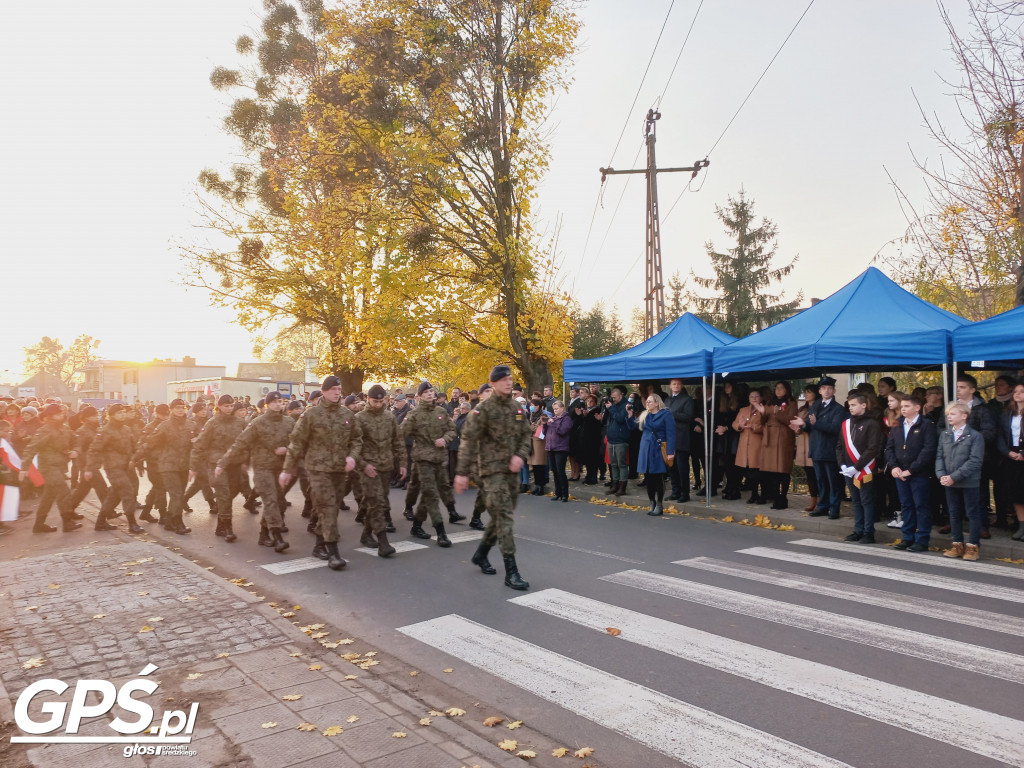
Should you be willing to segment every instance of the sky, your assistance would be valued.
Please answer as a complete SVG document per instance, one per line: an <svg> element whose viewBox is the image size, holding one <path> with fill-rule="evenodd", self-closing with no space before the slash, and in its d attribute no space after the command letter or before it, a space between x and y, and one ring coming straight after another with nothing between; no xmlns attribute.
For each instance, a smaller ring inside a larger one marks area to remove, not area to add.
<svg viewBox="0 0 1024 768"><path fill-rule="evenodd" d="M260 0L181 0L168 4L55 0L48 3L19 3L4 9L9 34L0 50L0 68L18 76L5 78L5 117L0 125L0 248L9 278L2 299L8 324L0 339L0 384L20 380L24 347L47 335L67 343L81 333L99 338L101 357L142 361L191 355L204 365L228 365L253 359L251 336L199 289L185 289L181 246L209 242L199 225L196 178L203 168L225 168L238 158L238 144L221 129L231 97L210 88L209 73L216 65L235 65L234 40L259 28ZM957 77L937 7L931 0L863 0L857 3L817 0L709 158L712 163L680 198L689 174L659 175L665 281L674 273L710 275L705 245L730 246L715 210L742 189L778 228L778 263L800 256L797 267L782 285L788 297L824 298L863 271L886 243L902 235L907 226L885 169L919 202L925 190L911 155L938 161L938 150L928 137L918 104L955 125L955 106L942 80ZM644 188L642 177L610 176L599 207L600 167L631 168L643 163L642 123L649 107L659 105L658 165L684 167L705 156L808 4L806 0L642 0L589 0L580 11L583 27L570 90L557 98L550 120L552 166L540 189L537 210L541 229L558 233L558 280L585 308L601 300L627 315L644 295ZM650 59L662 23L665 32Z"/></svg>

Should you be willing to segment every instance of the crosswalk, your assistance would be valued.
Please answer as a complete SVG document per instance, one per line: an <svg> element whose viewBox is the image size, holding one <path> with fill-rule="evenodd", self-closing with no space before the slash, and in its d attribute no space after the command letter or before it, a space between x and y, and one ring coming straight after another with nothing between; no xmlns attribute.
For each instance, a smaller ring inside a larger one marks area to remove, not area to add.
<svg viewBox="0 0 1024 768"><path fill-rule="evenodd" d="M696 557L665 564L665 574L645 569L617 570L595 579L593 596L551 587L507 598L524 627L541 614L562 625L558 639L543 635L543 643L569 645L573 650L566 654L454 613L400 627L399 632L677 761L696 768L877 765L877 753L856 754L845 741L831 749L819 739L777 736L741 705L738 714L702 699L692 703L689 679L724 673L734 686L749 685L749 697L792 696L834 718L836 711L874 724L870 746L888 738L896 751L908 738L929 739L942 757L935 765L1009 765L1024 768L1024 705L1024 687L1024 642L1010 643L1006 637L1024 638L1024 618L1014 604L1024 602L1020 569L992 563L976 570L961 562L958 576L949 575L951 561L935 555L903 556L899 568L876 562L895 552L808 539L775 548L755 547L738 550L730 560ZM890 680L872 664L826 664L812 652L815 636L825 636L859 654L865 646L912 660L915 673ZM655 671L640 683L602 667L620 651L601 643L625 643L644 669ZM774 627L786 639L771 643L765 630L753 631L741 640L727 636L730 620L718 621L719 614ZM974 694L970 681L987 680L1001 693L990 702ZM964 594L1007 603L1007 612L972 606ZM859 603L886 616L877 622L846 614ZM850 584L806 574L817 568L851 576ZM927 679L949 675L967 685L929 686ZM737 590L754 582L782 599ZM900 592L906 586L930 588L929 598ZM934 627L959 627L960 638L972 629L968 643ZM855 583L862 576L872 577L874 588ZM916 763L908 754L887 764ZM904 627L918 620L932 632ZM763 567L765 558L789 570ZM699 575L727 586L693 580ZM706 621L709 629L691 626Z"/></svg>

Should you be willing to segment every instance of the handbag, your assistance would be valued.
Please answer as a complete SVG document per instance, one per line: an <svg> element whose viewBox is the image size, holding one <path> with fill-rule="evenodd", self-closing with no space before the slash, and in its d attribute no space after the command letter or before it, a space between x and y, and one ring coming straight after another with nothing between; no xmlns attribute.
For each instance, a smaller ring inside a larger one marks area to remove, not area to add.
<svg viewBox="0 0 1024 768"><path fill-rule="evenodd" d="M675 456L669 457L666 443L660 440L658 440L662 458L667 467L672 467L674 464Z"/></svg>

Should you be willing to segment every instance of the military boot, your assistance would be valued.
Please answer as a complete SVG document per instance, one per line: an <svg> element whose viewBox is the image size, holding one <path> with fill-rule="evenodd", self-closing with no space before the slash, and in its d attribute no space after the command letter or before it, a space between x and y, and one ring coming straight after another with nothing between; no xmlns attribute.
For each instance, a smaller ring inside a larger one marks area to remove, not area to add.
<svg viewBox="0 0 1024 768"><path fill-rule="evenodd" d="M215 531L215 536L220 537L224 537L225 533L224 532L224 521L218 518Z"/></svg>
<svg viewBox="0 0 1024 768"><path fill-rule="evenodd" d="M154 518L151 513L152 508L148 505L144 505L142 509L139 520L147 522L157 522L157 518Z"/></svg>
<svg viewBox="0 0 1024 768"><path fill-rule="evenodd" d="M514 554L503 557L506 574L504 584L509 587L516 590L527 590L529 585L519 574Z"/></svg>
<svg viewBox="0 0 1024 768"><path fill-rule="evenodd" d="M476 530L484 530L485 526L482 522L480 515L475 515L470 519L469 527Z"/></svg>
<svg viewBox="0 0 1024 768"><path fill-rule="evenodd" d="M135 517L134 511L129 511L127 514L127 518L129 525L129 533L135 534L144 533L145 529L137 524Z"/></svg>
<svg viewBox="0 0 1024 768"><path fill-rule="evenodd" d="M179 515L178 517L168 522L167 529L168 530L178 535L186 535L191 533L191 528L185 526Z"/></svg>
<svg viewBox="0 0 1024 768"><path fill-rule="evenodd" d="M290 545L282 536L282 528L270 528L270 535L275 552L282 553L288 549Z"/></svg>
<svg viewBox="0 0 1024 768"><path fill-rule="evenodd" d="M452 524L459 523L467 518L463 515L462 515L457 512L454 504L452 504L447 507L449 514L449 523Z"/></svg>
<svg viewBox="0 0 1024 768"><path fill-rule="evenodd" d="M105 518L105 514L101 512L97 517L94 527L94 531L108 531L119 530L116 526L109 524Z"/></svg>
<svg viewBox="0 0 1024 768"><path fill-rule="evenodd" d="M223 525L223 534L226 542L231 543L235 542L238 537L233 531L232 520L226 520Z"/></svg>
<svg viewBox="0 0 1024 768"><path fill-rule="evenodd" d="M364 525L360 540L360 544L365 547L371 548L375 548L378 546L378 542L369 526Z"/></svg>
<svg viewBox="0 0 1024 768"><path fill-rule="evenodd" d="M471 559L471 562L479 567L484 574L492 575L496 574L496 570L490 563L487 556L492 546L481 542Z"/></svg>
<svg viewBox="0 0 1024 768"><path fill-rule="evenodd" d="M338 551L338 546L337 542L324 542L329 556L328 561L328 566L333 570L341 570L347 565L347 561L342 558Z"/></svg>
<svg viewBox="0 0 1024 768"><path fill-rule="evenodd" d="M393 522L389 511L385 513L386 526L385 531L388 533L393 533L397 530Z"/></svg>
<svg viewBox="0 0 1024 768"><path fill-rule="evenodd" d="M323 538L320 534L316 534L316 542L311 554L318 559L326 560L330 557Z"/></svg>
<svg viewBox="0 0 1024 768"><path fill-rule="evenodd" d="M423 530L422 526L420 522L414 521L410 533L414 536L418 538L425 539L429 539L431 538L430 534Z"/></svg>
<svg viewBox="0 0 1024 768"><path fill-rule="evenodd" d="M396 549L388 542L386 531L382 531L377 534L378 556L384 558L390 557L396 553Z"/></svg>
<svg viewBox="0 0 1024 768"><path fill-rule="evenodd" d="M452 544L445 531L443 523L440 523L434 526L436 533L436 543L441 547L446 548L451 546Z"/></svg>
<svg viewBox="0 0 1024 768"><path fill-rule="evenodd" d="M261 523L258 541L258 545L270 547L274 546L274 542L270 535L270 533L265 523Z"/></svg>
<svg viewBox="0 0 1024 768"><path fill-rule="evenodd" d="M406 520L413 521L414 519L414 511L412 507L406 507L403 514Z"/></svg>

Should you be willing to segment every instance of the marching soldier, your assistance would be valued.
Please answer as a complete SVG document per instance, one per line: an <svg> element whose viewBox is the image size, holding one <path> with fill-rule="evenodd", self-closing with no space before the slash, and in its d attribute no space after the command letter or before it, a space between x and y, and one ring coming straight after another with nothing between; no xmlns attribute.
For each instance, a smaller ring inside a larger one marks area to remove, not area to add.
<svg viewBox="0 0 1024 768"><path fill-rule="evenodd" d="M360 426L363 440L360 460L361 470L365 476L362 480L363 497L365 505L363 524L363 532L360 543L368 547L377 547L379 557L389 557L397 551L388 543L387 529L395 530L390 517L389 493L392 467L398 462L400 478L404 478L407 472L405 465L405 447L395 418L386 407L386 391L378 384L369 389L367 407L355 415Z"/></svg>
<svg viewBox="0 0 1024 768"><path fill-rule="evenodd" d="M75 432L74 448L79 457L74 462L84 468L91 445L96 437L99 429L99 415L97 409L90 405L85 405L79 413L81 424ZM91 473L89 479L84 478L84 473L79 478L79 482L72 496L72 509L77 509L78 505L84 500L90 490L95 490L98 499L102 506L107 490L107 486L100 473ZM102 518L98 518L97 524Z"/></svg>
<svg viewBox="0 0 1024 768"><path fill-rule="evenodd" d="M185 494L185 512L192 512L187 503L192 497L201 492L204 499L207 503L210 514L217 514L216 501L212 490L210 477L204 462L192 470L194 476L190 473L189 485ZM210 416L205 401L200 399L192 407L189 418L194 425L194 430L197 435L201 433Z"/></svg>
<svg viewBox="0 0 1024 768"><path fill-rule="evenodd" d="M271 390L264 400L265 412L252 421L238 436L229 450L220 458L214 471L214 478L219 477L230 465L240 463L242 457L248 455L254 472L254 489L262 499L263 512L258 543L264 546L273 546L276 552L284 553L291 546L282 538L284 499L283 486L278 484L277 480L283 466L294 423L284 412L286 405L280 392Z"/></svg>
<svg viewBox="0 0 1024 768"><path fill-rule="evenodd" d="M506 365L497 365L489 376L493 391L491 397L477 406L463 433L454 485L456 492L462 493L468 487L469 475L475 468L480 474L485 502L490 518L479 546L471 560L486 574L497 573L486 558L491 548L496 542L502 554L506 573L505 585L517 590L527 590L529 585L519 574L515 558L516 549L513 534L513 514L517 499L519 472L532 452L532 431L527 413L511 398L512 384L512 370Z"/></svg>
<svg viewBox="0 0 1024 768"><path fill-rule="evenodd" d="M348 563L338 553L338 537L337 518L346 473L354 470L360 457L362 441L361 429L352 412L341 404L341 382L337 376L328 375L321 386L322 396L318 405L309 408L298 421L293 431L279 482L284 488L297 471L298 461L304 460L318 516L316 543L312 553L315 557L328 560L328 566L334 570L341 570Z"/></svg>
<svg viewBox="0 0 1024 768"><path fill-rule="evenodd" d="M486 509L485 496L483 489L482 481L478 474L474 474L471 478L478 489L470 522L469 527L481 531L485 530L485 526L482 521L482 514ZM492 388L489 382L480 386L478 390L479 402L487 400L492 395ZM467 425L474 417L474 413L472 410L465 421Z"/></svg>
<svg viewBox="0 0 1024 768"><path fill-rule="evenodd" d="M136 523L137 486L133 476L134 465L132 460L137 444L136 437L128 422L131 411L126 405L115 403L108 408L109 420L91 443L85 462L85 471L82 476L86 485L98 476L102 467L110 484L96 521L95 530L100 531L117 530L106 521L115 516L116 506L120 503L129 523L129 532L141 533L146 530Z"/></svg>
<svg viewBox="0 0 1024 768"><path fill-rule="evenodd" d="M179 535L191 534L191 529L185 526L182 519L184 504L184 494L188 479L190 454L194 435L193 426L187 419L187 406L183 399L176 398L170 402L170 417L161 423L157 429L147 436L134 457L137 464L143 457L155 457L159 467L161 481L168 495L168 503L166 528ZM161 515L161 525L165 521Z"/></svg>
<svg viewBox="0 0 1024 768"><path fill-rule="evenodd" d="M447 410L434 404L435 394L433 387L425 381L419 385L417 406L402 424L402 435L413 440L412 457L420 484L421 498L414 517L411 533L419 538L430 539L430 535L423 530L422 525L428 513L437 535L437 544L442 547L450 547L451 543L446 534L442 517L438 510L439 497L443 499L449 511L451 524L465 518L454 511L454 498L448 484L446 468L447 456L446 445L456 437L455 426Z"/></svg>
<svg viewBox="0 0 1024 768"><path fill-rule="evenodd" d="M245 426L242 420L235 415L236 410L245 412L245 404L236 404L230 395L224 394L219 398L216 412L212 418L208 419L193 446L190 463L191 472L197 474L202 471L212 480L216 505L217 523L215 535L224 537L228 543L238 540L232 524L232 501L240 491L241 462L225 465L223 472L217 473L216 468L223 455L229 450Z"/></svg>
<svg viewBox="0 0 1024 768"><path fill-rule="evenodd" d="M73 449L74 434L64 421L66 417L62 406L57 403L50 403L43 408L40 414L43 424L28 445L22 459L22 467L28 467L38 456L38 468L45 481L42 495L37 510L33 533L54 533L57 528L47 525L45 521L51 507L56 503L63 522L63 532L70 532L82 527L76 520L81 517L74 512L70 488L65 477L70 459L76 458L78 454ZM28 479L27 468L20 471L20 481Z"/></svg>
<svg viewBox="0 0 1024 768"><path fill-rule="evenodd" d="M152 517L151 511L154 507L160 515L159 521L166 529L168 520L167 515L167 493L164 487L157 457L153 455L144 459L145 471L151 483L151 488L146 497L144 505L139 519L148 522L157 522L156 518ZM170 417L170 407L162 402L155 407L153 420L141 427L139 446L160 427ZM139 477L143 476L142 461L135 462Z"/></svg>

